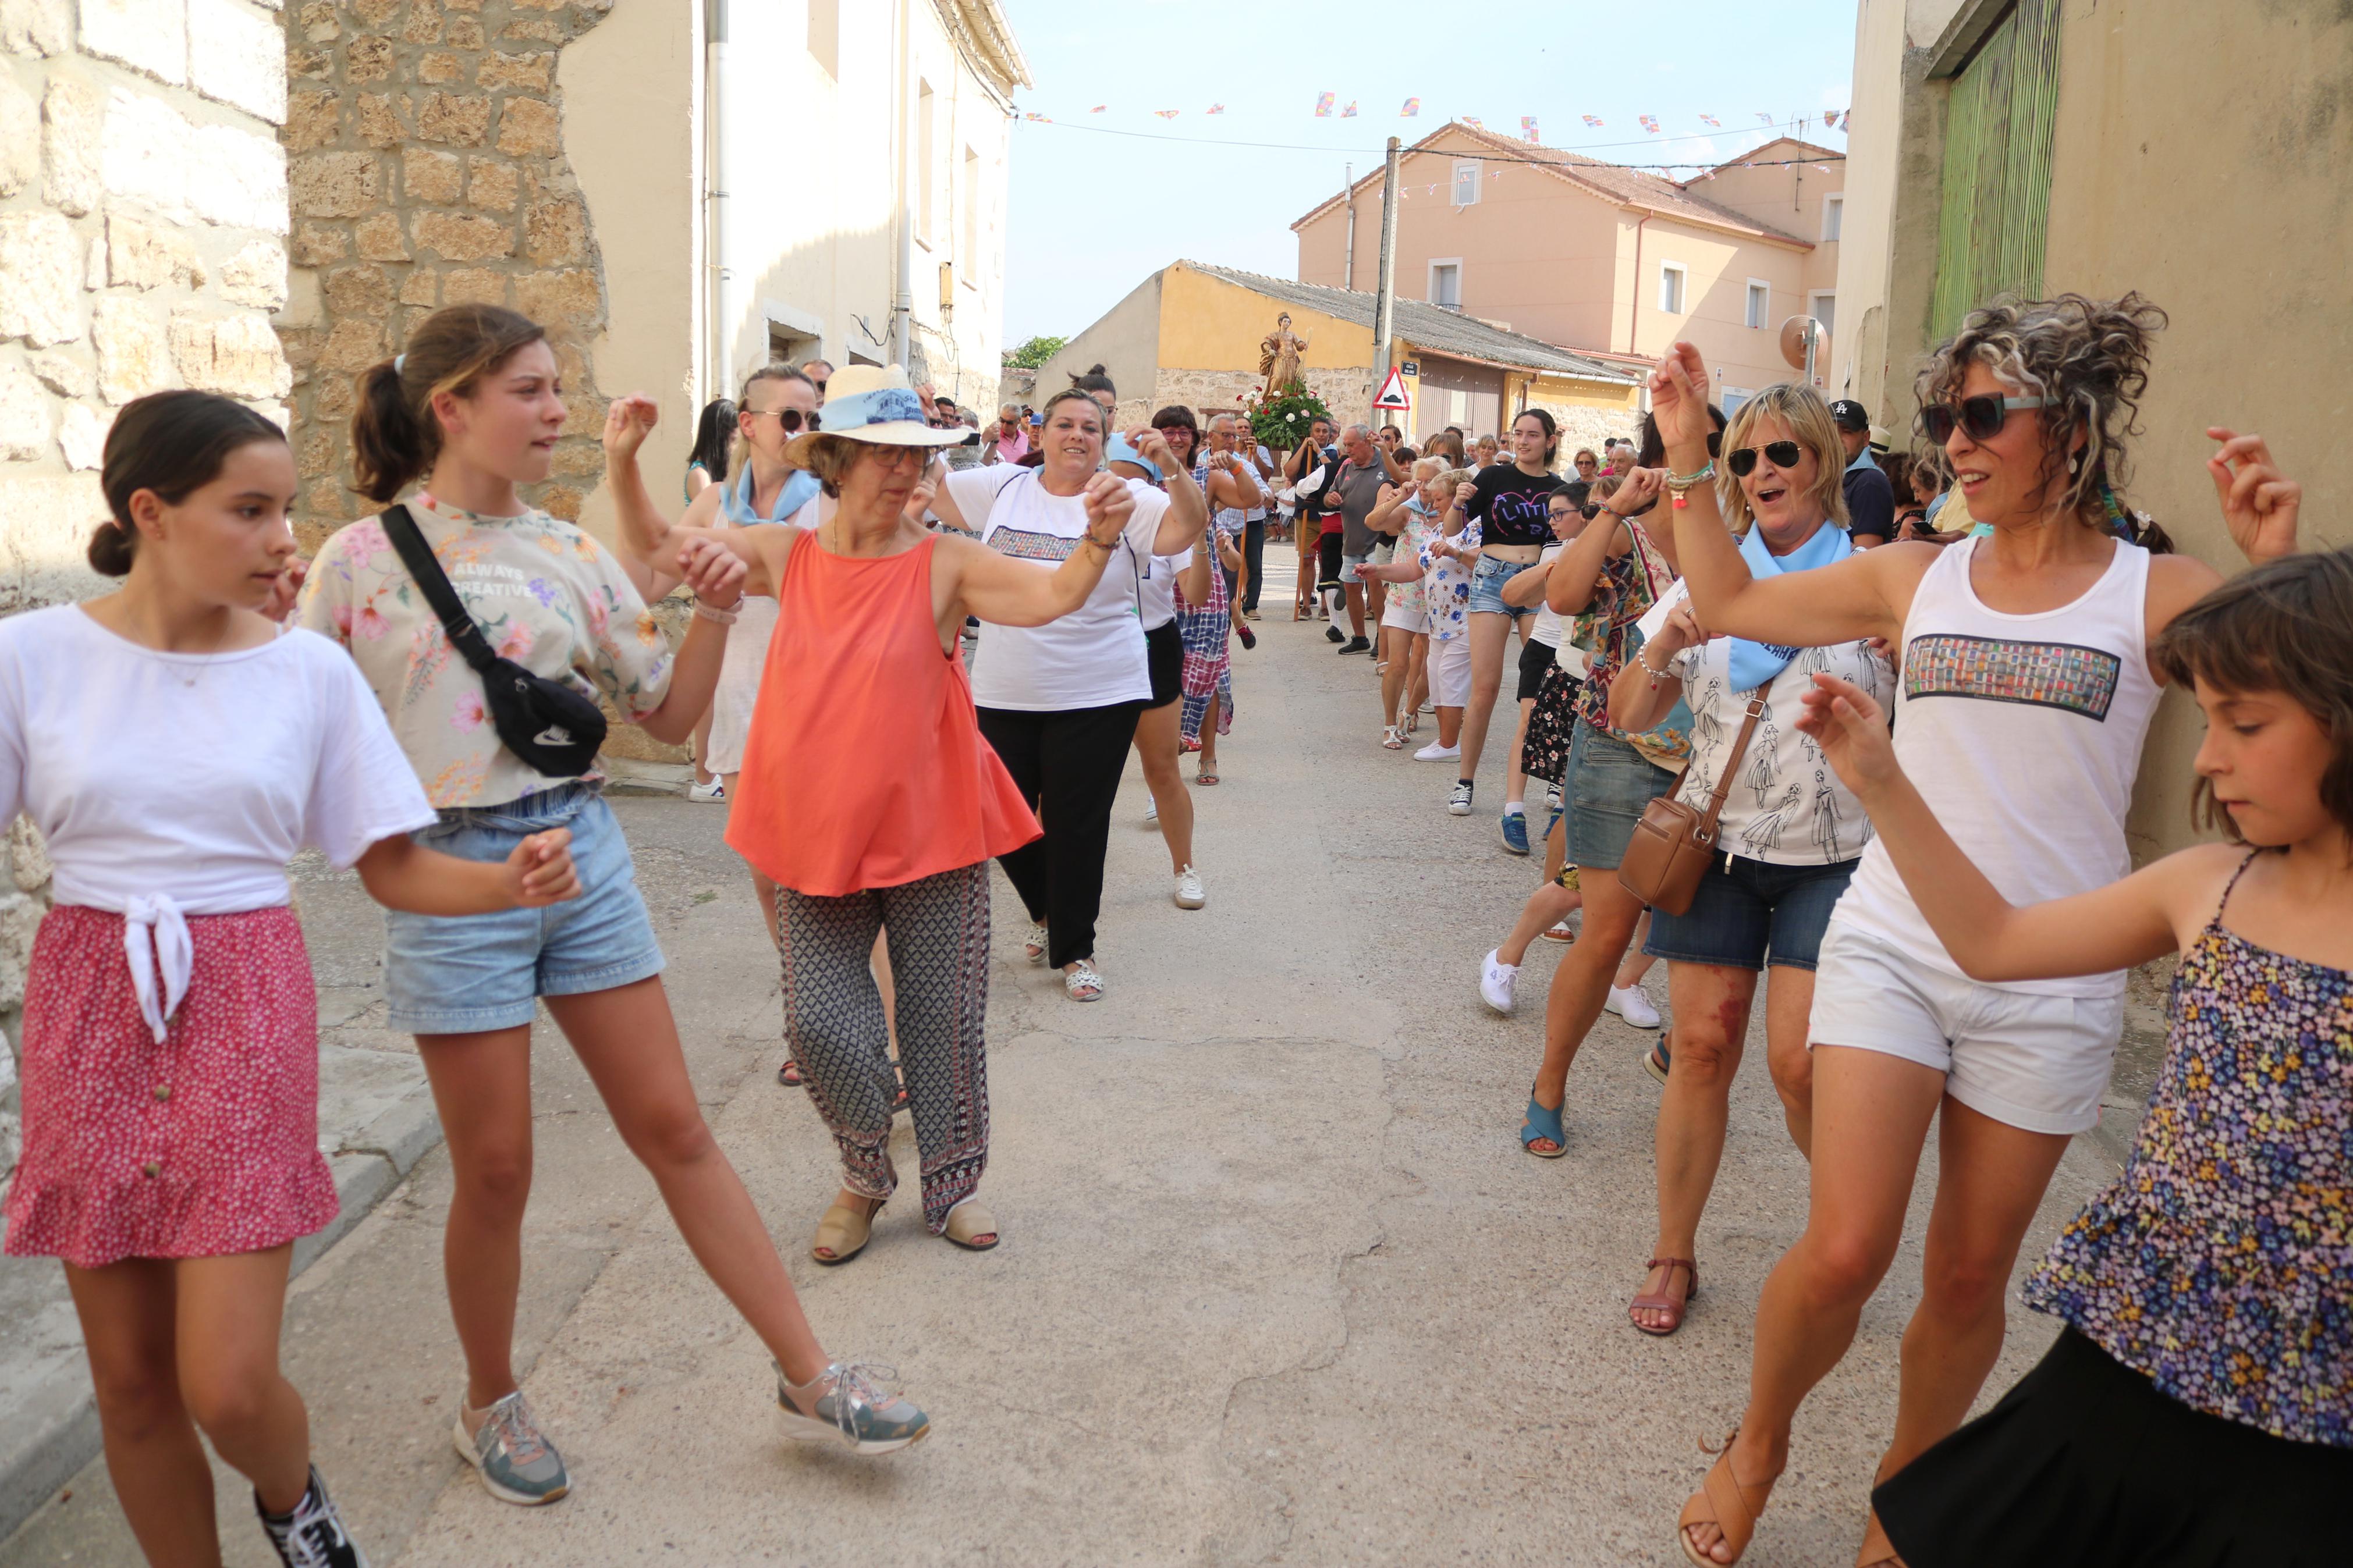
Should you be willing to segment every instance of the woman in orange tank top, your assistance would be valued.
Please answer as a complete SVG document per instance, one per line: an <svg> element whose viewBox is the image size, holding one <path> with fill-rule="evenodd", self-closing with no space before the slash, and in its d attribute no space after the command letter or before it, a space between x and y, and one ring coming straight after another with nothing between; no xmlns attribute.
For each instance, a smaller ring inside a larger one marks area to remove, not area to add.
<svg viewBox="0 0 2353 1568"><path fill-rule="evenodd" d="M800 436L790 450L839 504L818 526L671 531L664 544L691 580L702 559L725 552L747 563L744 591L778 599L778 622L757 696L727 839L776 888L788 1046L843 1156L844 1184L819 1224L811 1256L830 1266L856 1256L897 1181L887 1150L894 1091L880 994L867 963L878 931L884 931L896 985L896 1033L920 1152L923 1218L930 1230L975 1251L997 1245L997 1224L973 1196L986 1163L988 1126L985 1054L990 859L1037 838L1040 829L995 752L981 737L957 640L967 614L1005 626L1043 626L1082 605L1099 580L1135 504L1124 481L1098 474L1084 492L1089 533L1056 570L1043 573L958 534L932 534L918 521L931 496L925 465L963 433L931 428L902 370L853 366L835 373L821 432ZM624 417L641 436L654 417L650 400L629 398Z"/></svg>

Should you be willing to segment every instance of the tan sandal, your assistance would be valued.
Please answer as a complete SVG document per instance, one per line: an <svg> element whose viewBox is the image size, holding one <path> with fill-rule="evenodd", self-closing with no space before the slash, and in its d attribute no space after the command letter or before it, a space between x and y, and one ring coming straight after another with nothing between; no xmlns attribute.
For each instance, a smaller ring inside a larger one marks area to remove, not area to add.
<svg viewBox="0 0 2353 1568"><path fill-rule="evenodd" d="M950 1209L944 1233L945 1239L965 1250L983 1251L992 1249L999 1244L1000 1237L993 1215L976 1199L967 1198Z"/></svg>
<svg viewBox="0 0 2353 1568"><path fill-rule="evenodd" d="M887 1200L878 1198L862 1200L863 1208L837 1201L822 1215L811 1248L811 1258L822 1266L837 1266L849 1261L861 1252L871 1237L872 1222Z"/></svg>
<svg viewBox="0 0 2353 1568"><path fill-rule="evenodd" d="M1662 1292L1636 1294L1630 1301L1630 1319L1640 1331L1657 1337L1672 1336L1683 1324L1688 1304L1697 1294L1696 1265L1694 1260L1680 1258L1662 1257L1650 1259L1645 1268L1666 1268ZM1688 1288L1680 1298L1666 1294L1677 1268L1688 1273ZM1648 1327L1632 1314L1647 1310L1667 1313L1665 1327Z"/></svg>
<svg viewBox="0 0 2353 1568"><path fill-rule="evenodd" d="M1903 1559L1898 1555L1877 1516L1874 1509L1867 1512L1866 1531L1857 1559L1857 1568L1905 1568Z"/></svg>
<svg viewBox="0 0 2353 1568"><path fill-rule="evenodd" d="M1748 1546L1778 1475L1757 1486L1740 1484L1731 1467L1730 1452L1738 1432L1736 1428L1726 1437L1699 1491L1687 1500L1678 1518L1676 1540L1687 1560L1700 1568L1726 1568L1726 1564L1694 1546L1689 1532L1694 1525L1715 1523L1733 1553L1729 1563L1737 1563Z"/></svg>

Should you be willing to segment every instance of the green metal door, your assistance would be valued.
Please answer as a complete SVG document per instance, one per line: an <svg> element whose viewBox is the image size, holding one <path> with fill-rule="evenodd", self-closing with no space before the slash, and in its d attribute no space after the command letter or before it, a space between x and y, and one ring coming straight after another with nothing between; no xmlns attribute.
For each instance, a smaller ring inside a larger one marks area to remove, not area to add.
<svg viewBox="0 0 2353 1568"><path fill-rule="evenodd" d="M1932 333L1939 339L1956 331L1968 310L2001 292L2034 298L2042 291L2058 86L2060 0L2019 0L1952 79L1946 122L1937 268L1933 301Z"/></svg>

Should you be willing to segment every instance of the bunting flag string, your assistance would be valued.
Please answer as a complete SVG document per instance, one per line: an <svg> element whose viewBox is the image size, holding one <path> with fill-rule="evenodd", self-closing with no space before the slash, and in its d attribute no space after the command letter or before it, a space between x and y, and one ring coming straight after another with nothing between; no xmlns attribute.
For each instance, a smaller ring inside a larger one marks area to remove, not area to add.
<svg viewBox="0 0 2353 1568"><path fill-rule="evenodd" d="M1646 132L1655 134L1660 132L1661 127L1655 117L1646 114L1637 115L1638 121Z"/></svg>
<svg viewBox="0 0 2353 1568"><path fill-rule="evenodd" d="M1314 116L1320 118L1327 118L1332 116L1335 101L1335 94L1331 91L1325 91L1319 94L1314 110Z"/></svg>
<svg viewBox="0 0 2353 1568"><path fill-rule="evenodd" d="M1104 104L1098 104L1088 110L1089 114L1101 114L1106 111L1108 106Z"/></svg>
<svg viewBox="0 0 2353 1568"><path fill-rule="evenodd" d="M1356 100L1351 100L1344 107L1340 118L1354 118L1358 116L1358 106Z"/></svg>
<svg viewBox="0 0 2353 1568"><path fill-rule="evenodd" d="M1226 106L1221 103L1213 103L1205 112L1208 115L1223 115L1226 111Z"/></svg>
<svg viewBox="0 0 2353 1568"><path fill-rule="evenodd" d="M1420 100L1417 97L1409 97L1405 100L1400 114L1400 118L1413 118L1418 117L1420 106Z"/></svg>
<svg viewBox="0 0 2353 1568"><path fill-rule="evenodd" d="M1024 119L1028 121L1044 123L1052 123L1048 116L1039 113L1030 112L1024 115Z"/></svg>
<svg viewBox="0 0 2353 1568"><path fill-rule="evenodd" d="M1698 117L1703 123L1712 128L1721 129L1721 122L1714 116L1709 114L1702 113Z"/></svg>
<svg viewBox="0 0 2353 1568"><path fill-rule="evenodd" d="M1756 111L1757 117L1762 123L1771 127L1775 122L1772 115L1764 111Z"/></svg>
<svg viewBox="0 0 2353 1568"><path fill-rule="evenodd" d="M1461 123L1475 131L1482 131L1485 129L1482 121L1474 116L1464 115L1458 118Z"/></svg>
<svg viewBox="0 0 2353 1568"><path fill-rule="evenodd" d="M1539 143L1538 124L1536 118L1533 116L1522 116L1521 121L1521 129L1525 140L1532 143Z"/></svg>
<svg viewBox="0 0 2353 1568"><path fill-rule="evenodd" d="M1599 117L1589 114L1581 115L1584 123L1588 127L1599 129L1604 127L1604 121Z"/></svg>
<svg viewBox="0 0 2353 1568"><path fill-rule="evenodd" d="M1173 120L1178 116L1181 111L1176 109L1166 109L1154 111L1156 116L1165 120Z"/></svg>

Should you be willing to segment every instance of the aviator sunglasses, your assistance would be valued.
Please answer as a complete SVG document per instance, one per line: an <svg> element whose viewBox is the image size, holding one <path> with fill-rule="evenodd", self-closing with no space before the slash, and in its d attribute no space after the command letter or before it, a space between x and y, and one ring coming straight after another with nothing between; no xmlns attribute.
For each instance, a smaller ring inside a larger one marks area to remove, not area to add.
<svg viewBox="0 0 2353 1568"><path fill-rule="evenodd" d="M1795 468L1803 454L1799 444L1792 439L1767 443L1763 447L1735 449L1726 456L1727 466L1734 477L1746 478L1756 469L1760 454L1778 468L1787 469Z"/></svg>
<svg viewBox="0 0 2353 1568"><path fill-rule="evenodd" d="M1920 408L1918 418L1923 432L1932 443L1941 446L1947 442L1957 425L1974 439L1982 441L2000 432L2010 411L2042 408L2053 401L2046 397L2012 397L1981 394L1959 400L1957 404L1932 404Z"/></svg>

